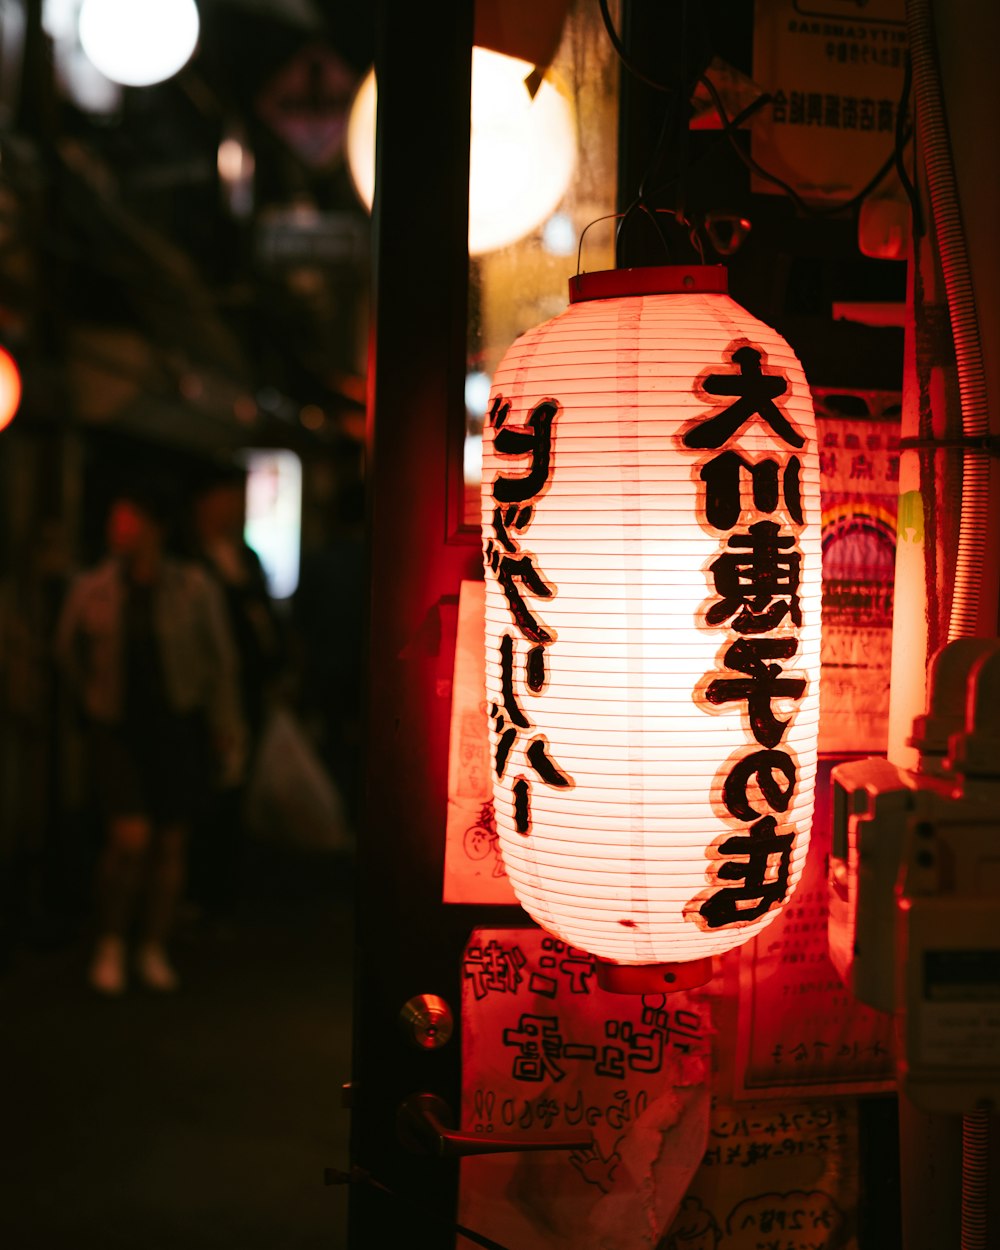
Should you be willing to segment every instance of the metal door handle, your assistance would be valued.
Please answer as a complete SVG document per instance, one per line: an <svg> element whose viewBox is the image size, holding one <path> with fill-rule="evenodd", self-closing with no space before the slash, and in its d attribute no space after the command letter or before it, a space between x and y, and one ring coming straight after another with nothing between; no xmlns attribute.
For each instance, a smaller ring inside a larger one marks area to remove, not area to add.
<svg viewBox="0 0 1000 1250"><path fill-rule="evenodd" d="M410 1095L400 1106L397 1113L397 1130L400 1142L413 1153L450 1158L485 1154L530 1151L562 1151L585 1149L593 1145L593 1136L588 1133L568 1134L564 1136L513 1138L495 1137L491 1135L463 1133L447 1126L452 1117L447 1102L430 1092Z"/></svg>

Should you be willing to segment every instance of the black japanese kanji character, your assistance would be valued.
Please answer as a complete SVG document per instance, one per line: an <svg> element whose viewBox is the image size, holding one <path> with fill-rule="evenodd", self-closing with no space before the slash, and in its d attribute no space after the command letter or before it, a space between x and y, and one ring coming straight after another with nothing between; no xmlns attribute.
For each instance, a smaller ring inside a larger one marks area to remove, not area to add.
<svg viewBox="0 0 1000 1250"><path fill-rule="evenodd" d="M556 765L547 752L548 743L543 735L538 735L529 745L526 753L527 759L539 777L545 784L557 788L569 788L573 787L573 781Z"/></svg>
<svg viewBox="0 0 1000 1250"><path fill-rule="evenodd" d="M742 882L737 886L729 886L718 889L700 906L699 911L711 929L755 919L786 898L794 833L777 835L774 816L766 816L752 824L747 832L727 838L719 847L719 852L728 860L717 867L716 874L719 880Z"/></svg>
<svg viewBox="0 0 1000 1250"><path fill-rule="evenodd" d="M525 776L520 775L514 780L512 791L514 802L514 822L516 832L523 836L527 836L531 832L530 783Z"/></svg>
<svg viewBox="0 0 1000 1250"><path fill-rule="evenodd" d="M762 521L751 525L747 534L738 534L729 538L727 545L730 551L721 555L709 565L715 586L721 597L706 612L706 623L715 626L732 618L732 628L740 634L761 634L772 630L788 615L796 626L802 623L798 592L802 555L792 550L796 542L792 536L780 536L778 524L768 521Z"/></svg>
<svg viewBox="0 0 1000 1250"><path fill-rule="evenodd" d="M531 729L531 724L518 704L514 688L513 671L513 636L504 633L500 642L500 667L501 705L492 704L490 711L497 737L494 765L497 778L503 777L510 752L517 738L517 729Z"/></svg>
<svg viewBox="0 0 1000 1250"><path fill-rule="evenodd" d="M544 687L546 682L545 651L543 645L535 645L530 650L524 667L529 688L533 693L539 693Z"/></svg>
<svg viewBox="0 0 1000 1250"><path fill-rule="evenodd" d="M463 965L463 976L471 981L475 998L480 1001L492 992L516 994L523 979L522 970L528 961L518 945L509 948L501 946L494 938L487 945L472 946L467 950Z"/></svg>
<svg viewBox="0 0 1000 1250"><path fill-rule="evenodd" d="M506 425L511 405L498 395L491 406L489 420L495 431L493 447L499 456L521 457L530 456L530 466L526 474L519 476L498 475L494 481L492 492L494 499L500 504L524 503L538 496L548 482L550 469L552 424L559 407L555 401L545 400L534 407L525 426L513 428Z"/></svg>
<svg viewBox="0 0 1000 1250"><path fill-rule="evenodd" d="M797 524L803 524L800 475L801 463L797 456L791 456L782 471L779 491L779 464L771 459L751 463L735 451L725 451L702 466L700 476L705 483L705 510L707 522L715 529L726 530L734 528L742 512L741 487L741 469L750 475L753 504L756 511L771 514L778 506L780 494L791 519Z"/></svg>
<svg viewBox="0 0 1000 1250"><path fill-rule="evenodd" d="M557 1017L546 1017L522 1014L516 1028L503 1029L502 1039L504 1047L515 1047L519 1052L514 1058L512 1075L515 1079L536 1082L546 1080L561 1081L566 1074L557 1062L562 1056L564 1045Z"/></svg>
<svg viewBox="0 0 1000 1250"><path fill-rule="evenodd" d="M755 776L760 790L769 807L775 811L784 812L788 809L797 779L794 760L788 752L777 750L760 750L751 753L738 760L729 773L723 787L723 801L727 811L733 816L742 820L750 820L761 815L748 799L747 786L751 778ZM777 778L778 773L783 775L787 784L783 785Z"/></svg>
<svg viewBox="0 0 1000 1250"><path fill-rule="evenodd" d="M514 503L503 507L499 505L494 509L492 524L493 532L497 540L507 553L516 553L518 548L510 533L511 530L524 530L529 524L533 514L532 505L520 506Z"/></svg>
<svg viewBox="0 0 1000 1250"><path fill-rule="evenodd" d="M773 401L787 390L787 379L780 375L764 374L761 367L762 352L745 343L734 351L730 358L739 368L739 374L711 374L703 379L703 388L709 395L738 396L736 402L687 431L682 440L685 446L695 449L718 449L729 441L749 419L759 415L775 434L793 447L802 448L806 440L793 426Z"/></svg>
<svg viewBox="0 0 1000 1250"><path fill-rule="evenodd" d="M504 777L511 753L521 730L531 730L533 726L518 701L514 681L514 636L505 633L499 642L501 703L492 703L489 713L497 736L494 758L494 770L498 778ZM528 744L525 753L526 761L544 784L557 788L571 788L575 783L548 754L548 740L542 735L535 735ZM531 830L530 779L520 774L512 784L515 829L526 836ZM529 688L536 692L544 685L544 650L536 646L530 652L525 666Z"/></svg>
<svg viewBox="0 0 1000 1250"><path fill-rule="evenodd" d="M547 599L553 597L554 591L545 582L534 565L532 556L526 553L515 556L501 552L499 545L490 540L486 548L487 560L503 592L515 623L522 634L532 642L549 645L554 639L554 635L543 625L529 608L521 591L521 586L538 597Z"/></svg>
<svg viewBox="0 0 1000 1250"><path fill-rule="evenodd" d="M746 699L750 724L754 738L764 746L773 748L779 743L789 722L776 719L771 707L771 700L780 697L798 699L802 697L806 684L804 678L783 677L780 664L765 661L788 659L797 652L798 640L794 638L740 638L727 649L723 660L728 668L746 674L744 679L717 678L708 685L705 696L714 706Z"/></svg>

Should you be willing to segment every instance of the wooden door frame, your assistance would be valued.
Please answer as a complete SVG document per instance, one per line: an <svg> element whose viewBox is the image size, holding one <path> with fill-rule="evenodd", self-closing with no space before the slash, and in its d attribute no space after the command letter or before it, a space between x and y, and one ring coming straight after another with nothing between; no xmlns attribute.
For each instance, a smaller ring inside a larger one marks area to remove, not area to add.
<svg viewBox="0 0 1000 1250"><path fill-rule="evenodd" d="M352 1187L348 1243L357 1250L393 1245L440 1250L454 1245L457 1166L408 1154L396 1139L396 1108L410 1094L428 1089L458 1107L461 1061L459 1032L441 1051L422 1051L409 1042L399 1025L399 1011L414 994L442 995L460 1015L460 955L465 935L485 909L442 907L451 673L460 581L482 576L479 536L456 534L449 513L449 476L461 454L466 358L468 175L473 0L448 0L431 7L383 0L378 15L376 70L379 82L376 195L373 216L373 308L367 455L369 570L365 816L359 836L351 1159L397 1196L361 1183Z"/></svg>

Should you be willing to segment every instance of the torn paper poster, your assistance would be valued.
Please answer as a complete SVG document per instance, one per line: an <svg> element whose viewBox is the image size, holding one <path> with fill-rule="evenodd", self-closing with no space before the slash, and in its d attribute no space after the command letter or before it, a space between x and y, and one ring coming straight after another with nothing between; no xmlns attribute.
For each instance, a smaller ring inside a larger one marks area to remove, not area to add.
<svg viewBox="0 0 1000 1250"><path fill-rule="evenodd" d="M500 856L494 817L485 685L485 589L482 582L462 581L460 592L453 682L449 754L447 824L443 896L444 903L517 904Z"/></svg>
<svg viewBox="0 0 1000 1250"><path fill-rule="evenodd" d="M708 1144L703 1161L659 1250L858 1250L854 1234L858 1201L857 1114L853 1099L826 1099L733 1104L713 1097Z"/></svg>
<svg viewBox="0 0 1000 1250"><path fill-rule="evenodd" d="M573 1132L589 1135L590 1143L567 1151L488 1155L462 1160L459 1221L519 1250L654 1250L666 1231L706 1150L709 1104L707 1080L711 1030L707 1000L701 992L640 996L609 994L597 988L593 957L532 928L474 930L464 953L462 1013L462 1124L465 1131L498 1138L553 1139Z"/></svg>

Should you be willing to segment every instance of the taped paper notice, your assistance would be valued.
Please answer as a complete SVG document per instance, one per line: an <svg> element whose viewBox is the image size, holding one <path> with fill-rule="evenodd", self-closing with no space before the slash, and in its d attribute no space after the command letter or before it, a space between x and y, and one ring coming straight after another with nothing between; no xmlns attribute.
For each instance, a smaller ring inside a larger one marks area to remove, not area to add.
<svg viewBox="0 0 1000 1250"><path fill-rule="evenodd" d="M447 823L443 897L444 903L517 904L500 856L493 812L492 784L485 688L485 588L482 582L463 581L460 590L453 685L449 751Z"/></svg>
<svg viewBox="0 0 1000 1250"><path fill-rule="evenodd" d="M701 1166L659 1250L858 1250L851 1228L855 1227L858 1198L857 1117L853 1100L784 1101L733 1105L713 1098L708 1146Z"/></svg>
<svg viewBox="0 0 1000 1250"><path fill-rule="evenodd" d="M593 958L533 928L475 930L464 953L462 1012L462 1124L465 1131L498 1138L553 1139L573 1133L589 1134L590 1144L571 1151L510 1153L469 1158L462 1161L459 1221L519 1250L628 1250L659 1245L706 1150L709 1107L707 1081L710 1029L707 998L697 992L647 996L611 995L597 988Z"/></svg>
<svg viewBox="0 0 1000 1250"><path fill-rule="evenodd" d="M885 1092L895 1089L892 1017L860 1003L844 986L828 956L826 863L830 848L828 812L831 761L821 761L817 778L816 818L806 865L797 891L776 920L740 952L740 984L734 1083L737 1096L793 1094L803 1089L846 1094Z"/></svg>

